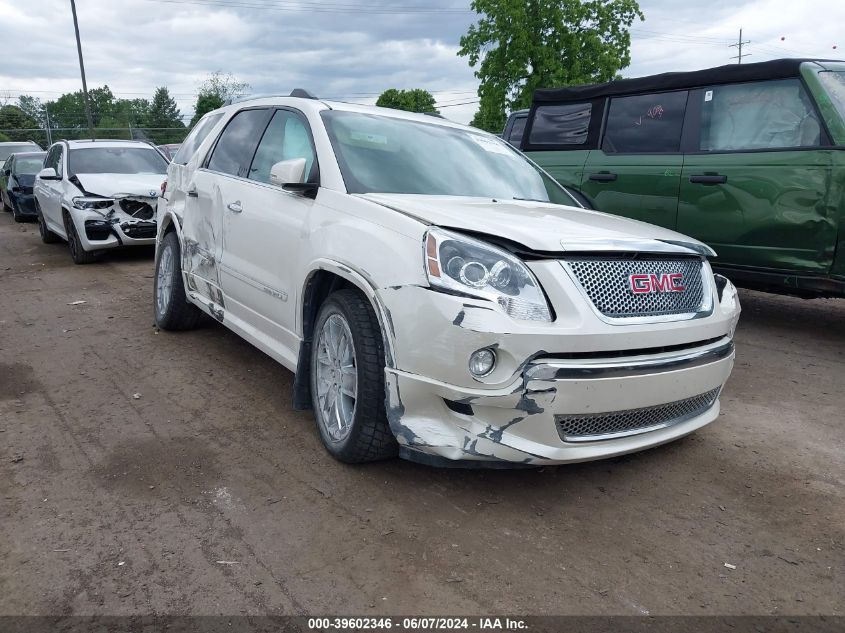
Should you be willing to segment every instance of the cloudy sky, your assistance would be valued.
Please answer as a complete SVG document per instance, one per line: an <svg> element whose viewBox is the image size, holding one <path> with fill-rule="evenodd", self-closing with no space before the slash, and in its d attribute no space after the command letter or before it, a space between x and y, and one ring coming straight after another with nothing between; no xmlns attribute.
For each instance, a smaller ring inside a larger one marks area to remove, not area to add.
<svg viewBox="0 0 845 633"><path fill-rule="evenodd" d="M477 81L465 58L457 57L458 39L475 18L467 0L76 0L89 87L108 84L118 97L149 97L155 86L167 85L185 115L190 116L197 84L211 71L230 72L250 84L252 93L277 94L304 86L322 97L369 103L385 88L424 88L433 92L444 116L467 123L475 111ZM728 63L737 50L728 47L743 26L749 62L792 56L844 58L845 1L832 0L640 0L646 19L633 27L632 64L622 75L636 76L673 70L689 70ZM0 41L4 42L0 72L0 101L14 101L20 93L31 94L47 100L80 88L78 66L69 0L0 0Z"/></svg>

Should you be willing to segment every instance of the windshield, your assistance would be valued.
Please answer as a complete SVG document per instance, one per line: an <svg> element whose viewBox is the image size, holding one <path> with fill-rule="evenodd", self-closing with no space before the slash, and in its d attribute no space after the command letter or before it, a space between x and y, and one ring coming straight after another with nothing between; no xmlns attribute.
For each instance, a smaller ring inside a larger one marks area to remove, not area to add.
<svg viewBox="0 0 845 633"><path fill-rule="evenodd" d="M823 71L819 73L819 78L832 102L836 108L843 122L845 122L845 71Z"/></svg>
<svg viewBox="0 0 845 633"><path fill-rule="evenodd" d="M14 168L16 174L27 175L36 175L43 167L44 158L45 154L40 154L38 155L22 155L16 156Z"/></svg>
<svg viewBox="0 0 845 633"><path fill-rule="evenodd" d="M4 145L0 145L0 161L5 161L11 154L29 151L38 150L40 148L31 143L20 143L22 144Z"/></svg>
<svg viewBox="0 0 845 633"><path fill-rule="evenodd" d="M524 158L506 143L488 135L446 126L384 116L333 110L321 112L347 188L350 193L394 193L463 196L550 201L541 174Z"/></svg>
<svg viewBox="0 0 845 633"><path fill-rule="evenodd" d="M100 147L75 149L70 150L68 158L68 169L71 174L88 174L105 173L128 174L165 174L167 169L167 161L159 152L151 148Z"/></svg>

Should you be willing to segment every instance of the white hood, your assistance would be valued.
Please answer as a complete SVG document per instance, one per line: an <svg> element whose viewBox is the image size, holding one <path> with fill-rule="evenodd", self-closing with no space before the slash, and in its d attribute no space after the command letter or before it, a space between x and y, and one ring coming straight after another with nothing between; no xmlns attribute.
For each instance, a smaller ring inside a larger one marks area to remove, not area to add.
<svg viewBox="0 0 845 633"><path fill-rule="evenodd" d="M428 224L499 236L534 250L555 252L560 251L616 250L656 252L695 252L701 254L714 254L709 248L700 242L676 232L643 222L579 208L534 201L494 201L489 198L395 194L360 194L361 197L418 219Z"/></svg>
<svg viewBox="0 0 845 633"><path fill-rule="evenodd" d="M160 190L161 184L167 177L163 174L119 174L100 173L96 174L75 174L77 178L86 192L106 197L111 197L121 194L143 197L158 197Z"/></svg>

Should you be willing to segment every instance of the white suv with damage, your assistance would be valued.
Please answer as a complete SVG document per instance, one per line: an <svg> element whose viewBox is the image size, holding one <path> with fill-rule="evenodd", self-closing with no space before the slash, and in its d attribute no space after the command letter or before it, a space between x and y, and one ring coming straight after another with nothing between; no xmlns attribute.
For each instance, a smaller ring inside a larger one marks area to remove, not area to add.
<svg viewBox="0 0 845 633"><path fill-rule="evenodd" d="M107 250L125 246L147 246L155 244L157 200L169 164L159 151L147 143L139 141L60 141L50 146L42 170L37 174L34 186L36 209L41 237L45 243L67 241L74 262L78 264L90 263Z"/></svg>
<svg viewBox="0 0 845 633"><path fill-rule="evenodd" d="M360 462L398 455L431 464L556 464L610 457L670 442L717 419L720 392L734 365L733 335L740 309L733 284L710 270L711 249L683 235L643 223L583 209L543 171L496 136L431 116L295 96L257 99L233 104L209 114L194 130L170 170L164 196L160 201L154 300L155 319L160 329L191 329L203 311L294 372L294 407L311 408L327 451L344 462Z"/></svg>

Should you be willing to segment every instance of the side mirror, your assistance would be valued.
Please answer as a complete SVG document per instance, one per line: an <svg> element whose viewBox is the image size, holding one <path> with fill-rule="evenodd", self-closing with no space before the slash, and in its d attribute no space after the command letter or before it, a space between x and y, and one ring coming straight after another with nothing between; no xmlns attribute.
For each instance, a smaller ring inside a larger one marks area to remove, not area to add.
<svg viewBox="0 0 845 633"><path fill-rule="evenodd" d="M3 174L7 177L11 175L11 170L9 169L4 169L3 172Z"/></svg>
<svg viewBox="0 0 845 633"><path fill-rule="evenodd" d="M306 165L306 160L303 158L296 158L278 162L272 165L270 172L270 183L279 186L283 186L289 184L298 184L302 183Z"/></svg>
<svg viewBox="0 0 845 633"><path fill-rule="evenodd" d="M60 180L56 173L55 169L51 167L48 167L41 170L37 175L38 179L43 180Z"/></svg>

